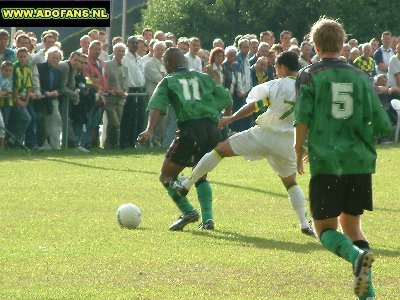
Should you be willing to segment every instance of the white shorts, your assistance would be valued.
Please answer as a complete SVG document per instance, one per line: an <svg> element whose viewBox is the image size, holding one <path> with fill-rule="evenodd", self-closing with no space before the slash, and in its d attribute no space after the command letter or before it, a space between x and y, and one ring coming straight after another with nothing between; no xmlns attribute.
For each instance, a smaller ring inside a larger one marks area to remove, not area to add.
<svg viewBox="0 0 400 300"><path fill-rule="evenodd" d="M234 153L249 160L256 160L267 159L273 169L280 177L284 178L289 176L296 172L297 169L294 148L294 137L292 133L280 133L262 129L257 125L247 130L236 134L229 138L229 143Z"/></svg>
<svg viewBox="0 0 400 300"><path fill-rule="evenodd" d="M5 126L3 118L1 111L0 109L0 138L4 138L5 136L5 129L4 131Z"/></svg>

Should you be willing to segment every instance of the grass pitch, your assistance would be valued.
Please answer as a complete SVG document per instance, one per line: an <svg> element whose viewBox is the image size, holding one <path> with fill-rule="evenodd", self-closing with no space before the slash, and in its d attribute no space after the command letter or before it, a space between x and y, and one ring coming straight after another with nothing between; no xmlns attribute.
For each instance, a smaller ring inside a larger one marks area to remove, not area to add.
<svg viewBox="0 0 400 300"><path fill-rule="evenodd" d="M169 232L168 227L180 214L157 179L163 158L163 152L146 150L100 151L87 155L78 154L70 151L44 154L6 151L0 152L0 167L2 187L0 193L0 299L273 299L353 299L351 265L322 249L317 240L300 234L296 217L290 206L283 186L266 161L247 162L239 158L227 158L208 176L214 190L214 212L217 231L203 232L194 224L188 225L183 232ZM378 299L400 299L400 248L399 243L400 221L399 183L400 149L398 144L378 148L377 174L373 176L375 212L365 212L363 227L375 252L374 279ZM117 224L115 214L118 207L127 202L135 203L142 209L143 217L141 227L136 230L121 229ZM297 179L307 195L309 173ZM189 194L190 201L198 208L194 189Z"/></svg>

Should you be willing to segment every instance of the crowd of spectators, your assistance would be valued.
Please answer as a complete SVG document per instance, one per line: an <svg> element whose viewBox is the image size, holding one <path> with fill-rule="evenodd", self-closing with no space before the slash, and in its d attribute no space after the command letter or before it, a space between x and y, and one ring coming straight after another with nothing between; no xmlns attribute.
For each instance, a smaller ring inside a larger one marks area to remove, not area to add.
<svg viewBox="0 0 400 300"><path fill-rule="evenodd" d="M16 148L25 147L39 151L58 150L62 147L70 147L82 152L89 152L91 148L102 147L109 149L115 148L138 147L136 141L139 133L143 131L147 122L146 104L157 85L167 74L162 58L164 51L170 47L178 47L184 52L188 68L209 74L216 83L224 86L230 93L233 99L232 112L236 111L246 103L247 95L253 86L276 78L275 58L285 51L293 51L299 56L299 67L303 68L319 60L307 35L300 42L286 29L279 34L279 41L275 41L275 35L270 31L261 32L258 36L253 34L238 35L232 45L226 47L222 39L216 38L209 50L204 49L200 37L175 37L174 33L155 32L150 28L145 28L141 34L128 37L126 41L120 37L112 37L110 46L105 32L93 29L81 37L75 51L64 54L57 30L47 30L41 34L40 40L31 32L17 31L13 37L5 29L0 29L0 148ZM389 104L391 99L398 97L400 93L400 39L385 30L379 40L375 38L362 43L353 38L344 43L340 58L358 68L367 75L394 123L396 115ZM147 147L167 147L173 139L176 131L176 115L170 106L167 113L162 117ZM223 130L225 135L245 130L252 126L255 115L235 122Z"/></svg>

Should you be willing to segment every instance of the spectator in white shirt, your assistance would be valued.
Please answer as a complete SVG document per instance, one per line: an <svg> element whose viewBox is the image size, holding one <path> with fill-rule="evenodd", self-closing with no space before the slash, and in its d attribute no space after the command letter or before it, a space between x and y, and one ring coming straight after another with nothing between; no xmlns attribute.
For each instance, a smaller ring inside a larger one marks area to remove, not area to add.
<svg viewBox="0 0 400 300"><path fill-rule="evenodd" d="M129 95L126 100L123 112L120 128L120 148L130 147L134 147L136 142L137 136L144 130L145 120L145 114L147 98L143 96ZM125 55L122 60L123 65L127 67L128 74L127 78L128 82L128 94L135 93L144 93L145 79L143 65L141 58L137 53L139 41L137 37L133 36L130 36L127 41L127 50Z"/></svg>
<svg viewBox="0 0 400 300"><path fill-rule="evenodd" d="M201 60L197 55L201 47L201 43L199 38L195 37L191 37L189 40L189 52L185 54L185 56L187 64L188 69L193 69L197 71L202 72L202 68L203 69Z"/></svg>

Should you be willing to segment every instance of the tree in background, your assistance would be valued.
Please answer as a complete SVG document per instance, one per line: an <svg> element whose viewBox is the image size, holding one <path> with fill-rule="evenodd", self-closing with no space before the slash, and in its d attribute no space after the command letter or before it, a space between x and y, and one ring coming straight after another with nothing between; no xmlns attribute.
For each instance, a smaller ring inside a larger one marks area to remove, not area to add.
<svg viewBox="0 0 400 300"><path fill-rule="evenodd" d="M138 33L143 28L149 26L156 30L170 31L178 36L199 36L202 40L204 47L210 48L213 39L219 37L225 40L227 45L231 43L236 35L250 33L257 34L262 31L269 30L273 31L277 37L282 30L286 29L292 31L294 36L301 41L304 35L309 32L311 25L322 15L339 19L344 24L346 31L361 42L369 41L373 37L380 37L381 33L386 30L392 31L397 36L400 32L400 23L395 21L399 18L400 6L400 1L380 0L275 0L264 1L243 0L149 0L147 6L143 11L143 21L135 28Z"/></svg>

